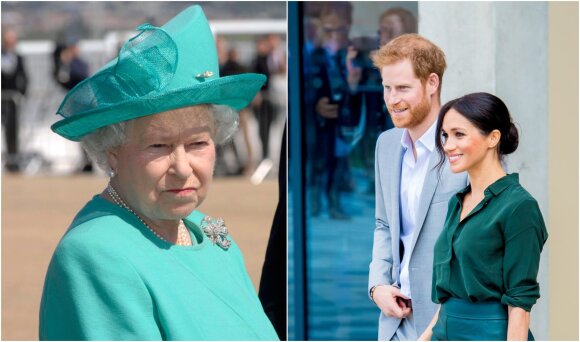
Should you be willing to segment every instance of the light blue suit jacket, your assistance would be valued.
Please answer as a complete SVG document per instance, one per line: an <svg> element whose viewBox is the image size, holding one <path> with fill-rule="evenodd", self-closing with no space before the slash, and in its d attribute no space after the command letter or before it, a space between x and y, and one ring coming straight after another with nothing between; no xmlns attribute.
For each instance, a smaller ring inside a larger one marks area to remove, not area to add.
<svg viewBox="0 0 580 342"><path fill-rule="evenodd" d="M427 173L420 199L416 218L417 228L413 236L410 250L404 253L411 253L409 264L409 277L412 299L414 320L417 336L423 332L435 314L437 307L431 300L431 291L434 245L443 228L450 197L468 185L467 173L452 174L447 160L439 172L435 167L439 160L439 155L435 150L430 159ZM400 143L403 129L394 128L382 133L377 140L375 155L376 189L376 221L372 257L369 274L369 291L373 286L385 284L391 285L398 284L401 264L400 245L401 216L400 211L400 189L402 158L405 150ZM386 316L381 312L379 320L379 340L390 340L400 324L400 319Z"/></svg>

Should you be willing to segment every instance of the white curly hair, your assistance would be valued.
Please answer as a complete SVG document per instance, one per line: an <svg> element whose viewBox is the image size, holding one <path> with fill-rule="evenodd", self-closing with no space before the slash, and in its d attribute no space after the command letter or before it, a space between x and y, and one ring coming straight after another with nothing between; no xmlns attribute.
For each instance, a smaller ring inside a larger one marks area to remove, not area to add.
<svg viewBox="0 0 580 342"><path fill-rule="evenodd" d="M100 128L81 139L81 145L91 160L100 168L108 174L112 171L107 158L107 151L124 144L126 140L126 120ZM214 129L212 137L216 146L224 144L233 136L237 129L239 121L238 113L230 106L210 104L209 106L214 122Z"/></svg>

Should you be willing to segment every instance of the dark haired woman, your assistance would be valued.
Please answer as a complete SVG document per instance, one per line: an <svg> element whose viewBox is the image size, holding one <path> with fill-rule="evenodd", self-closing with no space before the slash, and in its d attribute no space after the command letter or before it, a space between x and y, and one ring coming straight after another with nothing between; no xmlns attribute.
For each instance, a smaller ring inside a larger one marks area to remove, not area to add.
<svg viewBox="0 0 580 342"><path fill-rule="evenodd" d="M470 185L451 198L444 228L435 245L432 300L442 305L419 340L533 340L529 327L531 308L539 297L539 285L536 278L542 249L547 237L545 225L536 200L520 185L517 173L507 174L501 166L502 157L515 151L518 145L518 132L504 103L494 95L483 93L473 93L448 102L440 111L437 130L443 139L437 139L436 144L442 163L447 155L453 173L468 171Z"/></svg>

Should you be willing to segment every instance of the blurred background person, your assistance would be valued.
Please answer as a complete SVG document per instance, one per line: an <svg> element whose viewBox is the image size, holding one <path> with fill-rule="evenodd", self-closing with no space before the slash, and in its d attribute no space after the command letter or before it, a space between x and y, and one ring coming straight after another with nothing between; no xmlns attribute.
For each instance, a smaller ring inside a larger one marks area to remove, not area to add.
<svg viewBox="0 0 580 342"><path fill-rule="evenodd" d="M361 160L364 166L364 170L369 182L367 190L368 194L374 194L375 190L374 149L378 137L382 132L394 127L383 99L383 89L381 76L379 70L373 66L370 58L379 48L404 33L417 33L417 23L413 14L404 8L396 7L384 11L379 18L377 36L361 36L353 38L349 47L347 58L347 67L349 84L353 93L352 110L359 111L364 118L365 124L360 143Z"/></svg>
<svg viewBox="0 0 580 342"><path fill-rule="evenodd" d="M270 70L275 74L281 74L285 73L286 67L286 59L285 44L282 43L280 35L276 34L269 34L268 38L271 50L269 60Z"/></svg>
<svg viewBox="0 0 580 342"><path fill-rule="evenodd" d="M55 49L53 55L53 75L56 82L67 92L73 88L79 83L89 77L89 68L88 64L80 55L80 50L78 46L78 37L73 34L69 28L61 33L55 44ZM92 163L83 149L83 161L79 169L80 172L93 172Z"/></svg>
<svg viewBox="0 0 580 342"><path fill-rule="evenodd" d="M286 44L282 40L282 36L278 34L269 34L268 36L271 46L271 52L269 60L270 69L269 90L270 101L274 112L270 130L275 126L284 125L285 127L285 116L287 104L287 72L286 49ZM271 133L270 135L269 150L268 154L272 155L272 145L278 143L275 139L274 141Z"/></svg>
<svg viewBox="0 0 580 342"><path fill-rule="evenodd" d="M2 98L1 102L2 112L2 127L3 125L6 144L6 154L3 158L6 170L13 172L19 171L19 150L18 146L19 132L19 111L23 104L28 84L28 78L25 70L23 57L16 52L16 45L18 41L18 36L15 30L7 27L2 27L1 70Z"/></svg>
<svg viewBox="0 0 580 342"><path fill-rule="evenodd" d="M278 166L278 203L272 224L265 259L262 270L259 292L259 298L281 341L287 339L287 273L280 272L279 265L287 262L287 189L286 183L287 175L286 130L285 125L281 139ZM267 125L259 127L261 135L262 129L269 131L274 123L280 121L286 122L285 118L287 81L286 80L286 50L279 34L270 34L262 38L262 48L266 49L266 42L269 46L266 58L259 50L255 61L256 67L269 72L268 85L267 90L263 88L261 94L266 94L268 102L266 117L259 118L259 125ZM262 157L264 158L252 176L253 179L263 173L269 173L274 163L270 159L271 136L268 132L267 136L261 136L263 152ZM264 102L259 102L263 97L257 95L255 105L259 107L264 105ZM258 109L257 115L265 114Z"/></svg>
<svg viewBox="0 0 580 342"><path fill-rule="evenodd" d="M78 38L69 32L63 32L64 39L59 39L55 45L54 57L54 69L53 73L56 81L60 85L67 91L72 89L79 83L89 76L89 68L88 64L80 55L80 50L78 46Z"/></svg>
<svg viewBox="0 0 580 342"><path fill-rule="evenodd" d="M417 33L417 21L414 15L409 11L403 8L396 7L387 10L383 12L379 19L379 30L380 46L385 45L393 39L405 33Z"/></svg>
<svg viewBox="0 0 580 342"><path fill-rule="evenodd" d="M315 94L313 100L316 116L314 155L311 182L311 212L313 216L320 215L322 208L322 196L326 197L328 205L328 216L333 219L349 219L349 216L343 208L340 199L341 185L348 184L348 162L347 158L350 151L350 146L341 132L341 124L351 121L350 100L350 91L348 83L345 63L348 44L348 36L352 19L352 5L348 2L329 2L324 4L320 11L320 47L316 48L309 57L314 90Z"/></svg>
<svg viewBox="0 0 580 342"><path fill-rule="evenodd" d="M275 122L277 125L286 120L279 120L282 115L278 115L286 110L286 96L282 96L283 90L287 89L286 80L286 66L284 46L281 42L280 36L276 34L261 35L256 40L256 55L252 63L252 67L254 72L268 75L268 80L252 104L256 118L258 122L259 135L262 149L261 161L256 170L252 176L252 181L255 182L261 177L268 174L274 165L271 154L271 131Z"/></svg>
<svg viewBox="0 0 580 342"><path fill-rule="evenodd" d="M249 174L253 169L253 152L252 145L250 141L249 122L249 116L252 114L249 106L239 110L239 124L246 150L246 160L243 161L233 140L217 148L216 164L222 166L218 169L225 175L234 175ZM242 65L239 61L239 55L236 47L230 47L226 39L217 36L216 41L220 70L220 75L225 76L234 75L248 72L248 68ZM231 151L234 157L235 164L232 169L228 167L225 157L225 150Z"/></svg>
<svg viewBox="0 0 580 342"><path fill-rule="evenodd" d="M303 43L301 48L302 62L302 73L305 80L311 80L314 75L315 66L313 65L312 58L316 49L320 48L320 38L318 34L320 27L320 9L322 2L310 2L304 9L303 26L304 30ZM304 89L302 93L304 104L302 108L304 112L302 119L304 123L301 128L304 132L303 137L307 151L316 151L316 131L318 128L318 114L316 111L316 90L319 86L318 82L315 87L314 82L302 82ZM310 191L308 202L310 206L310 212L319 216L321 203L319 198L320 192L318 182L313 179L315 175L313 162L305 163ZM293 175L289 173L289 179ZM312 207L316 205L316 209ZM318 74L318 67L316 68Z"/></svg>
<svg viewBox="0 0 580 342"><path fill-rule="evenodd" d="M279 271L279 265L283 264L288 262L287 218L287 161L286 126L282 138L280 156L280 165L278 175L278 202L271 229L265 258L260 279L259 298L266 314L272 323L281 341L287 340L288 304L288 290L287 273Z"/></svg>
<svg viewBox="0 0 580 342"><path fill-rule="evenodd" d="M268 79L262 88L258 96L254 102L254 106L256 117L258 121L260 142L261 142L262 152L261 161L265 160L269 158L269 151L270 129L272 123L274 119L275 112L270 93L270 76L275 72L274 65L271 58L272 57L273 47L269 37L265 35L260 37L256 41L256 56L253 62L253 72L259 73L267 75Z"/></svg>

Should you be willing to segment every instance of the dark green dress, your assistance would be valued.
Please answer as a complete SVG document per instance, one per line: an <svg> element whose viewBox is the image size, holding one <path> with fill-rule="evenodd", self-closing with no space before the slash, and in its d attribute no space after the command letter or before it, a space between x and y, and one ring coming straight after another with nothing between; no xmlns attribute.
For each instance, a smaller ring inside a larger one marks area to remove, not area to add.
<svg viewBox="0 0 580 342"><path fill-rule="evenodd" d="M519 184L518 173L503 176L484 191L484 199L460 222L463 197L471 190L470 186L458 193L450 199L448 212L444 228L435 245L432 300L436 303L444 303L451 298L462 300L468 303L496 302L501 304L499 308L508 306L517 307L530 311L540 295L537 276L542 248L548 236L542 215L536 200ZM452 328L447 321L447 333L452 333ZM473 337L480 340L488 338L479 335ZM507 331L503 339L507 338Z"/></svg>

